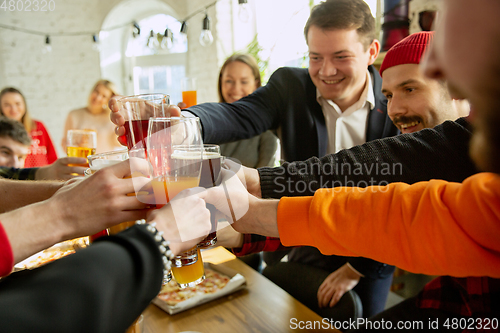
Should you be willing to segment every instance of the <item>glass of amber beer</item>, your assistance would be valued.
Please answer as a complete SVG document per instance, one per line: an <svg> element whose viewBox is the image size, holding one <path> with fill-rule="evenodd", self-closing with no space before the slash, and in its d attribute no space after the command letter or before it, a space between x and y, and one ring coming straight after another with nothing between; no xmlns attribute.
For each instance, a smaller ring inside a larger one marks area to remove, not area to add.
<svg viewBox="0 0 500 333"><path fill-rule="evenodd" d="M194 187L199 185L203 151L199 118L150 118L147 139L147 156L151 167L152 187L157 208L161 208L183 190ZM182 288L195 285L204 280L205 276L202 260L196 247L179 255L172 260L172 273L178 284Z"/></svg>
<svg viewBox="0 0 500 333"><path fill-rule="evenodd" d="M221 170L221 166L223 162L223 158L221 155L219 146L212 144L204 144L204 149L202 167L199 187L210 188L220 185ZM207 208L210 210L212 227L211 232L205 239L198 244L198 247L203 248L207 248L216 244L217 240L217 236L216 229L217 231L216 208L212 205L207 203Z"/></svg>
<svg viewBox="0 0 500 333"><path fill-rule="evenodd" d="M96 131L92 130L68 130L67 134L66 151L68 157L82 157L86 158L90 155L95 154L96 150L97 140L97 135ZM82 166L89 166L87 161L86 165L80 165ZM71 166L77 166L75 165L70 165Z"/></svg>

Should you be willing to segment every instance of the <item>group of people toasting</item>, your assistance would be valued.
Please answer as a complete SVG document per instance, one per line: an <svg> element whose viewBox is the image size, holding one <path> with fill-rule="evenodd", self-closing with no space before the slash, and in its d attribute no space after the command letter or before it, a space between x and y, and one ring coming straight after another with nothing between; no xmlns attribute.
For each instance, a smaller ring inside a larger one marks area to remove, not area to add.
<svg viewBox="0 0 500 333"><path fill-rule="evenodd" d="M0 180L0 189L14 194L2 200L0 220L1 274L6 276L14 263L60 240L90 234L125 221L144 219L150 227L141 223L113 236L101 238L88 248L36 270L13 274L0 281L0 317L5 331L67 331L123 332L159 291L168 260L199 243L213 230L207 204L212 204L232 225L219 231L219 245L231 247L238 256L259 251L276 251L292 247L288 262L271 262L263 273L322 316L341 321L334 305L343 297L360 297L365 317L394 324L406 320L437 321L441 330L464 331L462 320L472 320L475 329L497 329L500 303L500 222L500 159L498 70L500 63L494 51L500 44L500 3L495 0L480 1L444 0L434 32L421 32L409 36L388 50L379 73L372 65L381 50L375 35L375 21L363 0L327 0L314 7L303 31L309 48L309 69L281 68L274 73L267 84L233 103L204 103L182 110L172 105L168 115L182 119L196 118L201 124L203 142L216 144L251 138L273 129L280 136L283 164L278 167L247 168L228 160L221 172L222 185L206 189L188 189L158 210L128 194L150 182L145 176L128 177L133 169L148 173L147 162L134 158L103 169L87 178L64 184L54 182L30 183ZM413 272L439 276L425 287L419 295L383 311L394 266ZM124 135L127 127L118 98L109 101L116 136ZM371 167L400 164L399 172L358 172L337 166L356 165ZM54 311L50 320L40 315L48 306ZM79 308L69 308L63 305L77 298ZM370 331L369 325L356 329ZM321 188L323 184L335 184L329 188Z"/></svg>

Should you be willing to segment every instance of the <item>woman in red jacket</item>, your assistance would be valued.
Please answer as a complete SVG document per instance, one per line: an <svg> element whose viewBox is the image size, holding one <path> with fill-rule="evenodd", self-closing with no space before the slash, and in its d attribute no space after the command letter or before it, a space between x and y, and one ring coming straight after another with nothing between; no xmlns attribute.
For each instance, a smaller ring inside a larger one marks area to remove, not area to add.
<svg viewBox="0 0 500 333"><path fill-rule="evenodd" d="M0 93L0 114L8 118L13 119L22 123L31 137L32 143L28 154L25 161L25 168L35 167L39 167L51 164L57 160L57 154L49 134L43 123L31 118L27 109L25 97L23 95L19 90L11 87L6 87Z"/></svg>

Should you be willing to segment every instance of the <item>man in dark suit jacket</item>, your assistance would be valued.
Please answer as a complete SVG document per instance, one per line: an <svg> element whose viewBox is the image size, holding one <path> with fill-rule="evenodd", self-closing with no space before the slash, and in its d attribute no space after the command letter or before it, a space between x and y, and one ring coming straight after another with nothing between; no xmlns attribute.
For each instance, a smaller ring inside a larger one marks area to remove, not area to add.
<svg viewBox="0 0 500 333"><path fill-rule="evenodd" d="M277 130L282 144L282 157L288 161L304 160L314 156L320 157L335 152L340 148L346 148L372 140L395 135L399 133L387 115L385 98L381 93L381 77L372 65L379 54L380 44L375 38L375 24L369 8L363 0L329 0L315 7L305 27L305 36L308 43L310 60L309 69L291 68L280 68L271 77L268 83L252 94L232 104L218 103L206 103L190 108L186 111L201 118L205 143L221 143L250 138L271 129ZM365 316L371 316L383 310L392 277L393 267L364 258L350 258L322 255L317 249L304 247L292 250L288 260L302 262L315 267L337 272L338 278L335 283L337 301L347 291L356 286L362 302ZM275 283L285 287L287 277L279 273L280 278L274 278ZM344 121L353 115L359 118L344 127ZM309 296L316 299L316 292ZM293 290L285 288L294 295ZM294 294L300 300L300 295ZM328 316L327 312L321 315Z"/></svg>

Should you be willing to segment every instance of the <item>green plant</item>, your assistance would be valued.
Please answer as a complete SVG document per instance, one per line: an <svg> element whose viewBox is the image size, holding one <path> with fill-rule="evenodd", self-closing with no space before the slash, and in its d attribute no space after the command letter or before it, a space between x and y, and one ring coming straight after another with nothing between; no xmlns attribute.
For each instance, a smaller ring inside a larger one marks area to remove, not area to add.
<svg viewBox="0 0 500 333"><path fill-rule="evenodd" d="M264 83L267 82L268 77L267 76L267 72L269 60L265 60L261 58L260 53L263 49L263 48L259 43L257 38L257 34L256 34L253 39L246 47L242 52L243 52L247 53L253 56L256 60L259 67L260 72L262 80L262 84L266 84Z"/></svg>

